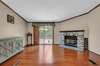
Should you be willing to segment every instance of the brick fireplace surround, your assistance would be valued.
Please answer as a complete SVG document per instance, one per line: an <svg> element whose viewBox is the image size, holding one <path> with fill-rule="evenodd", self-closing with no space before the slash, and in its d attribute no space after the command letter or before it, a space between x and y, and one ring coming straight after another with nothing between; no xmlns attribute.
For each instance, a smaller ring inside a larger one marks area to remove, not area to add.
<svg viewBox="0 0 100 66"><path fill-rule="evenodd" d="M59 46L66 48L75 49L73 50L83 51L84 49L84 30L74 30L72 31L60 31L60 39L61 45Z"/></svg>

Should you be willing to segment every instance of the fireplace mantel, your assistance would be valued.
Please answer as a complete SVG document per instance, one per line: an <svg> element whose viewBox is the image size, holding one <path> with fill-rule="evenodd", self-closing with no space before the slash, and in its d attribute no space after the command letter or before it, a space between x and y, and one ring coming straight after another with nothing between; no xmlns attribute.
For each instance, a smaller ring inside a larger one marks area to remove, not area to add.
<svg viewBox="0 0 100 66"><path fill-rule="evenodd" d="M84 30L69 30L67 31L59 31L62 32L84 32Z"/></svg>

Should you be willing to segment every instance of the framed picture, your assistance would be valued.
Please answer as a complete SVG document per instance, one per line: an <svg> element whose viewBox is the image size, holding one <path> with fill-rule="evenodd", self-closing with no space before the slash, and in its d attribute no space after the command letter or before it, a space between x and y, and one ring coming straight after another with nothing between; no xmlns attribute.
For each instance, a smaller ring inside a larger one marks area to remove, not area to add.
<svg viewBox="0 0 100 66"><path fill-rule="evenodd" d="M13 24L14 24L14 17L8 14L7 17L7 22Z"/></svg>

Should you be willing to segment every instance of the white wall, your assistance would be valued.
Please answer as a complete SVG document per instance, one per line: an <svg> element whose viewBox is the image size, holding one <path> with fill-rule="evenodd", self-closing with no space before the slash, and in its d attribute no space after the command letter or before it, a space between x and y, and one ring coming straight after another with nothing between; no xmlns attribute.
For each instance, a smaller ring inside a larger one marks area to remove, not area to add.
<svg viewBox="0 0 100 66"><path fill-rule="evenodd" d="M90 17L88 25L89 25L89 49L94 52L98 54L100 54L100 7L99 7L93 11L89 14Z"/></svg>
<svg viewBox="0 0 100 66"><path fill-rule="evenodd" d="M7 7L0 2L0 39L4 38L13 37L23 37L24 39L24 46L26 44L26 40L25 42L26 38L26 22L18 16L12 11ZM7 23L7 14L14 16L15 20L15 24L13 24Z"/></svg>
<svg viewBox="0 0 100 66"><path fill-rule="evenodd" d="M31 32L33 32L32 29L33 31L32 24L32 23L27 23L27 32L33 33Z"/></svg>
<svg viewBox="0 0 100 66"><path fill-rule="evenodd" d="M33 30L32 23L27 23L27 33L30 32L28 33L32 33L32 44L34 44L33 32Z"/></svg>
<svg viewBox="0 0 100 66"><path fill-rule="evenodd" d="M84 16L83 16L73 19L60 23L56 23L55 27L54 31L55 29L54 35L54 39L55 39L54 43L56 44L60 44L60 31L64 31L75 30L85 30L85 32L84 37L87 38L88 38L88 23L86 19L87 19L86 15Z"/></svg>
<svg viewBox="0 0 100 66"><path fill-rule="evenodd" d="M72 19L61 23L56 23L55 30L55 36L54 34L55 38L54 36L55 42L55 44L59 44L60 42L59 43L60 39L59 31L68 30L86 30L85 35L85 37L89 37L89 46L89 50L98 54L100 54L100 7L96 8L95 10L88 14L83 16ZM89 36L88 35L89 32Z"/></svg>

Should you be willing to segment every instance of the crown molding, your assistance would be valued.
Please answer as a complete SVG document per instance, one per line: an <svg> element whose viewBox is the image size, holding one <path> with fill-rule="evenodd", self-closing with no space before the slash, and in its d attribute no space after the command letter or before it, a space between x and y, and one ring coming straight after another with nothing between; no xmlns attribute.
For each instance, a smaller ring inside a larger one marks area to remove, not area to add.
<svg viewBox="0 0 100 66"><path fill-rule="evenodd" d="M18 16L26 22L29 22L21 16L15 11L5 3L1 0L0 1L1 3L7 7L12 11Z"/></svg>
<svg viewBox="0 0 100 66"><path fill-rule="evenodd" d="M76 16L69 18L61 21L55 22L58 23L59 23L67 21L78 17L89 14L90 13L94 10L100 6L100 4L97 5L93 8L87 12Z"/></svg>
<svg viewBox="0 0 100 66"><path fill-rule="evenodd" d="M68 18L68 19L65 19L61 21L58 21L54 23L61 23L61 22L64 22L68 20L70 20L84 15L86 15L90 13L98 7L100 6L100 4L96 5L95 7L88 11L88 12L76 16L73 16L74 17ZM25 22L28 22L28 23L34 23L34 22L29 22L21 16L20 15L5 3L3 1L0 0L1 3L8 7L11 10L17 15L24 20ZM36 23L36 22L35 22ZM40 22L39 23L40 23ZM42 22L41 23L42 23Z"/></svg>

